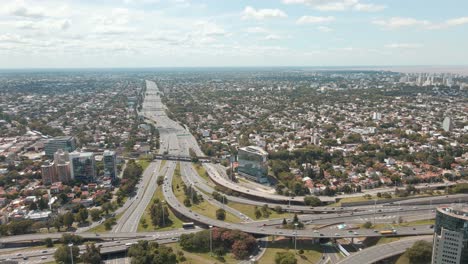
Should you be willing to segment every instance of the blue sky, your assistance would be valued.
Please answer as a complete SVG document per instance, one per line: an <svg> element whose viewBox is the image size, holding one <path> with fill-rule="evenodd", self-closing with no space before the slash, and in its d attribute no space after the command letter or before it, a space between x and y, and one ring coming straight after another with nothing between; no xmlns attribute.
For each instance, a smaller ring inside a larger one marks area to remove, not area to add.
<svg viewBox="0 0 468 264"><path fill-rule="evenodd" d="M405 65L466 65L468 60L468 0L256 0L93 0L2 0L0 7L0 68L103 67L149 67L246 66L304 66Z"/></svg>

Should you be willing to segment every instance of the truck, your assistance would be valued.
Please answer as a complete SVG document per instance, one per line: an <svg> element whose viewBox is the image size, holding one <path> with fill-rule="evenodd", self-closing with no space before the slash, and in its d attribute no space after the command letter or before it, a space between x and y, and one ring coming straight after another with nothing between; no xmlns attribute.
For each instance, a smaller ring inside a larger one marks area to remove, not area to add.
<svg viewBox="0 0 468 264"><path fill-rule="evenodd" d="M380 234L385 235L390 235L395 234L398 232L394 229L390 229L392 230L384 230L380 231Z"/></svg>

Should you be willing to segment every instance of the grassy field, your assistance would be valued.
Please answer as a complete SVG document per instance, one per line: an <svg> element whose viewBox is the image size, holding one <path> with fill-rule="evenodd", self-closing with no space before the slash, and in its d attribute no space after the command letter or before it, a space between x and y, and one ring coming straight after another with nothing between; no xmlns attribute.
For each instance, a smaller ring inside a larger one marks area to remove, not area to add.
<svg viewBox="0 0 468 264"><path fill-rule="evenodd" d="M383 223L379 223L372 226L371 228L378 229L395 227L407 227L423 225L428 225L435 224L435 220L433 219L423 219L425 220L420 220L405 222L399 224ZM362 229L362 224L361 227Z"/></svg>
<svg viewBox="0 0 468 264"><path fill-rule="evenodd" d="M233 255L229 253L222 257L224 259L219 259L215 257L211 257L209 253L192 253L182 250L182 249L178 243L172 243L170 244L166 244L166 246L170 247L175 251L173 252L181 251L183 252L185 257L186 257L186 261L182 262L178 262L184 264L202 264L223 263L230 264L239 263L239 260L234 259Z"/></svg>
<svg viewBox="0 0 468 264"><path fill-rule="evenodd" d="M384 244L400 240L400 237L380 237L376 244L377 245Z"/></svg>
<svg viewBox="0 0 468 264"><path fill-rule="evenodd" d="M137 163L141 165L143 169L143 171L149 166L150 162L150 161L143 159L139 159L141 160L137 160Z"/></svg>
<svg viewBox="0 0 468 264"><path fill-rule="evenodd" d="M406 255L405 253L403 254L396 260L395 264L410 264L410 260L409 259Z"/></svg>
<svg viewBox="0 0 468 264"><path fill-rule="evenodd" d="M297 244L297 250L303 249L305 253L301 255L297 254L296 257L298 264L310 264L317 263L320 259L322 255L322 250L319 244L314 244L309 240L304 240L298 239ZM294 240L287 239L283 239L278 241L272 241L268 242L267 249L264 255L258 260L258 264L268 264L275 263L275 259L276 253L281 252L285 252L289 251L294 252Z"/></svg>
<svg viewBox="0 0 468 264"><path fill-rule="evenodd" d="M161 161L160 170L162 170L162 169L165 165L167 160L163 160Z"/></svg>
<svg viewBox="0 0 468 264"><path fill-rule="evenodd" d="M110 231L105 229L104 220L101 224L88 230L87 232L102 233L106 233ZM124 211L116 216L116 221L117 221L121 218L124 213Z"/></svg>
<svg viewBox="0 0 468 264"><path fill-rule="evenodd" d="M255 215L255 206L251 205L244 204L232 202L228 202L228 206L237 210L248 216L253 219L258 220L276 218L289 217L289 215L287 212L280 214L279 214L275 211L271 209L267 210L270 212L270 217L266 218L262 216L260 218L256 218Z"/></svg>
<svg viewBox="0 0 468 264"><path fill-rule="evenodd" d="M201 177L206 181L209 186L214 187L215 185L209 177L206 172L205 167L204 169L203 165L196 163L198 164L193 164L194 169L195 169L200 176Z"/></svg>
<svg viewBox="0 0 468 264"><path fill-rule="evenodd" d="M158 228L153 226L151 221L150 210L152 204L154 200L159 199L160 201L164 201L164 197L162 191L162 187L158 187L150 203L145 210L139 223L137 231L140 232L154 231L156 230L160 231L172 229L177 228L181 228L183 223L179 218L178 219L170 209L169 212L168 219L173 223L169 226L166 226L162 228ZM146 219L145 220L147 224L146 228L144 227L142 223L142 219Z"/></svg>
<svg viewBox="0 0 468 264"><path fill-rule="evenodd" d="M195 212L211 218L216 219L216 210L220 208L211 204L206 201L204 201L196 205L193 205L189 208ZM183 182L181 178L180 171L180 164L178 163L174 174L173 181L173 191L178 200L183 203L185 196L182 186L183 186ZM241 222L241 220L232 214L226 211L226 218L224 221L228 222L237 223Z"/></svg>

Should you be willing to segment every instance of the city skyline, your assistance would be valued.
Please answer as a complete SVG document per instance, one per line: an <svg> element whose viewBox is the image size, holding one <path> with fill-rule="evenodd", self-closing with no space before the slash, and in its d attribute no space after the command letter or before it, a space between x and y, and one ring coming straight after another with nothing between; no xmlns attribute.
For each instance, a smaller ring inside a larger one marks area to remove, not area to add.
<svg viewBox="0 0 468 264"><path fill-rule="evenodd" d="M176 67L265 66L311 66L466 65L468 54L462 49L468 42L465 32L468 25L467 3L463 1L450 1L446 4L435 1L422 1L344 0L321 1L317 0L233 1L148 0L96 1L8 1L0 7L0 68L49 68Z"/></svg>

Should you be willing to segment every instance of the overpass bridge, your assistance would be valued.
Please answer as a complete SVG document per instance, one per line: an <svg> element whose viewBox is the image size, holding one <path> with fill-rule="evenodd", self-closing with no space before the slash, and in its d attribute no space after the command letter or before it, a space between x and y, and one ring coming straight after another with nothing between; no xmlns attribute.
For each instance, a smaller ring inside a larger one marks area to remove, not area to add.
<svg viewBox="0 0 468 264"><path fill-rule="evenodd" d="M191 156L181 155L165 154L167 155L156 154L158 155L155 155L154 159L159 160L163 160L182 161L192 162L192 158ZM211 162L211 159L208 157L198 156L196 157L200 162L205 163Z"/></svg>

